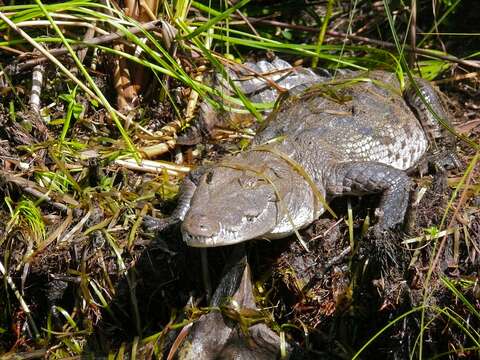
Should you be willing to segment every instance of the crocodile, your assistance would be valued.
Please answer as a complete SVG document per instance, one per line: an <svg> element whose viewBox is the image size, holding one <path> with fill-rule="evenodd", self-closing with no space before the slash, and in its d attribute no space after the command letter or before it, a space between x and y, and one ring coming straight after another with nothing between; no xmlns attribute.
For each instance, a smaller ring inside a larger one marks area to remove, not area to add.
<svg viewBox="0 0 480 360"><path fill-rule="evenodd" d="M366 72L348 72L338 77L329 79L321 76L303 78L276 102L276 106L254 138L247 150L224 157L214 165L199 167L183 180L178 206L172 216L180 221L183 240L191 247L210 247L230 245L253 239L272 239L283 238L310 224L329 209L328 203L335 197L346 195L380 194L380 201L375 213L377 221L373 228L377 235L398 226L403 222L407 208L412 181L408 174L427 159L439 166L448 168L459 164L455 154L455 137L436 121L438 117L451 128L448 111L438 91L429 82L419 79L401 91L400 83L394 74L380 70ZM432 108L437 116L430 114Z"/></svg>

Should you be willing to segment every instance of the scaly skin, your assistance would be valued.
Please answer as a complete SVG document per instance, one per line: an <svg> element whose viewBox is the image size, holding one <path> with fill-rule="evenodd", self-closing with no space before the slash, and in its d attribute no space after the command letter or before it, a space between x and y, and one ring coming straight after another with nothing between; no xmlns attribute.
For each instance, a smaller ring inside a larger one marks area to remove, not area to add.
<svg viewBox="0 0 480 360"><path fill-rule="evenodd" d="M278 359L280 354L280 337L264 323L258 323L248 326L248 334L244 333L245 327L241 327L237 322L227 316L229 307L233 311L232 316L241 309L253 312L258 310L255 302L250 275L250 271L246 258L244 250L241 246L233 250L226 267L226 271L222 277L219 285L212 298L210 305L212 311L203 315L195 322L178 350L178 358L183 360L214 359L218 360L225 359L259 360ZM290 355L292 347L286 342L285 354ZM214 309L223 307L223 313Z"/></svg>
<svg viewBox="0 0 480 360"><path fill-rule="evenodd" d="M461 164L454 150L455 149L456 137L442 125L438 121L422 100L417 94L417 90L412 84L408 84L405 93L405 99L417 116L429 140L430 146L430 160L438 169L442 170L445 168L459 168ZM449 115L446 110L446 106L442 98L444 95L427 81L423 79L415 79L416 84L421 95L428 103L436 115L442 119L446 119L445 125L452 127L448 121Z"/></svg>
<svg viewBox="0 0 480 360"><path fill-rule="evenodd" d="M188 246L207 247L229 245L256 238L280 238L292 234L294 229L308 226L325 211L307 178L311 180L320 194L328 201L336 196L381 193L381 201L376 213L378 217L376 228L379 232L394 227L403 221L408 202L411 181L405 171L415 166L426 154L432 139L442 139L431 135L440 126L424 115L417 118L404 100L394 75L379 70L366 74L352 74L342 79L310 86L299 86L291 90L289 95L270 116L266 125L255 137L249 150L234 156L225 157L220 163L208 169L200 169L192 174L192 180L187 179L183 187L187 189L181 198L182 235ZM427 83L422 83L422 91L428 92L427 101L444 116L447 112ZM410 103L415 102L415 95L410 95ZM416 111L420 113L424 110L419 105Z"/></svg>

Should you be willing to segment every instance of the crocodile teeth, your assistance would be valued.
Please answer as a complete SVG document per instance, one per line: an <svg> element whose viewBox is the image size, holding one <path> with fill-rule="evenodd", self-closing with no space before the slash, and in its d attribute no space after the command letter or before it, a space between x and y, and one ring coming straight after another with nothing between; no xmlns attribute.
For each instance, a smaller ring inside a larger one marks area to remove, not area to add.
<svg viewBox="0 0 480 360"><path fill-rule="evenodd" d="M224 228L221 228L219 233L213 236L208 237L202 236L192 235L187 232L182 232L183 239L188 246L195 247L212 247L228 245L241 241L242 239L238 240L238 233Z"/></svg>

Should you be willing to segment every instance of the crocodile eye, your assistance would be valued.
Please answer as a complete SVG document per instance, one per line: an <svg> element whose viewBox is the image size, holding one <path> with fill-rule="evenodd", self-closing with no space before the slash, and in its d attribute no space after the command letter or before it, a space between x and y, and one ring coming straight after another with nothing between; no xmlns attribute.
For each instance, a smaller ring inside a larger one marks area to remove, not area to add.
<svg viewBox="0 0 480 360"><path fill-rule="evenodd" d="M211 184L213 177L213 172L211 171L207 173L206 176L205 182L208 184Z"/></svg>
<svg viewBox="0 0 480 360"><path fill-rule="evenodd" d="M247 221L248 222L253 222L255 220L256 216L250 215L246 215L245 218Z"/></svg>
<svg viewBox="0 0 480 360"><path fill-rule="evenodd" d="M240 178L239 181L241 187L247 189L252 189L256 187L257 185L258 179L254 177L250 177L246 178Z"/></svg>

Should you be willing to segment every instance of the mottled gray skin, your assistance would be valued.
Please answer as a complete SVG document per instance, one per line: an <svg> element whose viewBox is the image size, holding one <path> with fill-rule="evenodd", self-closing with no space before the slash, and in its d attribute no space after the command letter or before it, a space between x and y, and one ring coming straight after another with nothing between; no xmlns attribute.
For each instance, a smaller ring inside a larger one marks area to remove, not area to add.
<svg viewBox="0 0 480 360"><path fill-rule="evenodd" d="M280 347L281 341L278 335L263 322L259 322L249 326L246 334L239 325L238 320L233 320L243 312L250 311L250 313L260 315L256 305L250 275L250 271L243 246L239 245L232 252L226 266L226 270L210 302L211 311L207 314L202 315L193 325L178 351L178 359L185 360L211 359L220 360L264 360L280 358ZM287 342L285 351L288 357L293 348ZM215 310L217 308L223 308L222 312Z"/></svg>
<svg viewBox="0 0 480 360"><path fill-rule="evenodd" d="M293 88L270 116L265 127L257 133L249 150L223 159L212 167L199 169L185 180L179 206L175 216L183 220L181 229L184 241L193 247L209 247L229 245L256 238L272 239L285 237L293 233L295 228L302 228L309 225L325 211L306 178L296 166L282 158L286 156L304 170L327 202L336 196L381 193L381 200L376 213L378 220L375 229L381 231L394 227L403 221L407 207L411 182L406 172L425 158L429 145L436 141L444 148L453 149L454 143L445 133L440 134L440 126L433 118L423 114L424 110L414 91L407 92L407 100L419 115L415 115L403 97L396 77L392 74L381 71L349 75L344 78L318 84L301 85ZM431 106L442 116L448 114L435 91L427 82L421 82L420 90L426 95Z"/></svg>

